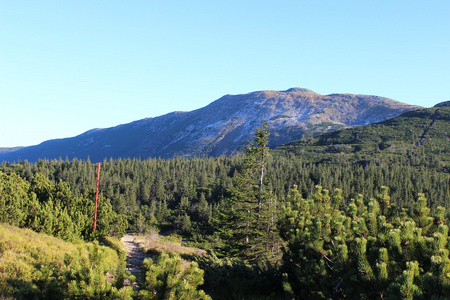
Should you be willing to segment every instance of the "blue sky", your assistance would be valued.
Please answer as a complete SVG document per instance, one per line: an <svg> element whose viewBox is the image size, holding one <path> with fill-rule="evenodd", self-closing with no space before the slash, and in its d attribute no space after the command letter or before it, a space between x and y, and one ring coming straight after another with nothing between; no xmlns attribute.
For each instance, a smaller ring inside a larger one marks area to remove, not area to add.
<svg viewBox="0 0 450 300"><path fill-rule="evenodd" d="M353 93L383 96L407 103L428 107L450 99L450 1L343 0L213 1L124 1L80 0L48 1L0 0L0 147L23 146L38 144L44 140L74 136L93 128L105 128L148 117L154 117L174 111L188 111L203 107L226 94L237 94L260 90L285 90L292 87L308 88L321 94L340 93Z"/></svg>

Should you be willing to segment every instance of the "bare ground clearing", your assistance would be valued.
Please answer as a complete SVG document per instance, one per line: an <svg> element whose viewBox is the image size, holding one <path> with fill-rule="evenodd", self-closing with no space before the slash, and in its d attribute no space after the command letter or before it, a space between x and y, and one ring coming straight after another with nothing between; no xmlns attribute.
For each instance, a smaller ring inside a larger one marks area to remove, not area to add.
<svg viewBox="0 0 450 300"><path fill-rule="evenodd" d="M135 242L140 243L145 252L151 251L156 253L167 252L172 252L177 253L181 255L204 255L208 254L204 250L192 247L187 247L182 245L181 242L174 237L167 237L154 233L155 234L141 235L135 236Z"/></svg>

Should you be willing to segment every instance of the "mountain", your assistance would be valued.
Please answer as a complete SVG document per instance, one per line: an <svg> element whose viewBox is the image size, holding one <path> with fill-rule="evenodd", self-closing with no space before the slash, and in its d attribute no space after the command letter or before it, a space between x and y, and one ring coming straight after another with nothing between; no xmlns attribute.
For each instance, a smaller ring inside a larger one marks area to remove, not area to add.
<svg viewBox="0 0 450 300"><path fill-rule="evenodd" d="M205 107L189 112L174 112L154 118L148 118L106 129L94 129L77 136L70 138L46 141L38 145L0 152L0 161L8 161L27 160L32 162L42 158L53 159L64 158L76 158L85 159L89 156L92 161L99 161L105 158L134 157L140 158L157 157L168 158L176 156L211 156L230 155L241 150L248 140L252 140L255 129L263 118L269 121L271 133L269 147L275 147L305 137L312 136L332 130L364 125L383 121L420 107L402 103L391 99L375 96L347 94L339 94L321 95L307 89L294 88L284 91L261 91L238 95L226 95Z"/></svg>
<svg viewBox="0 0 450 300"><path fill-rule="evenodd" d="M399 116L379 123L326 133L316 137L292 142L275 149L275 153L285 155L289 153L300 155L305 162L324 163L365 163L369 161L378 161L378 158L388 159L403 159L406 164L421 167L430 166L450 173L450 101L440 103L432 108L420 109L407 112Z"/></svg>

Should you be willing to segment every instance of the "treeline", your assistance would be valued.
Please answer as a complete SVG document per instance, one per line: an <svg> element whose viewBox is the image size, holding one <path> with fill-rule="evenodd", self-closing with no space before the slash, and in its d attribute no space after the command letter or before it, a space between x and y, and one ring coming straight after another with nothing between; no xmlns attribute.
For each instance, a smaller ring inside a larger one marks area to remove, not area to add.
<svg viewBox="0 0 450 300"><path fill-rule="evenodd" d="M143 231L147 228L152 227L165 230L172 229L184 234L200 236L212 234L211 221L215 211L222 201L230 196L230 191L236 183L232 179L242 172L244 156L187 159L177 158L168 160L158 159L149 159L145 160L133 159L104 160L101 165L100 186L101 195L110 202L116 214L125 215L132 229ZM352 199L363 193L366 199L371 199L380 192L381 186L388 186L393 200L397 201L399 205L407 206L414 201L419 193L424 193L429 200L433 210L439 205L448 206L450 189L449 174L433 168L422 168L410 165L406 158L389 159L370 162L363 164L315 164L304 161L301 156L290 154L286 156L273 156L268 159L265 177L267 188L280 203L284 202L288 191L295 185L305 197L319 184L330 191L337 187L342 188L344 199ZM34 164L26 162L0 164L0 170L7 174L16 173L27 182L31 182L36 174L41 174L54 185L60 185L60 181L65 182L75 197L88 197L92 202L96 179L96 165L89 161L71 160L41 160Z"/></svg>

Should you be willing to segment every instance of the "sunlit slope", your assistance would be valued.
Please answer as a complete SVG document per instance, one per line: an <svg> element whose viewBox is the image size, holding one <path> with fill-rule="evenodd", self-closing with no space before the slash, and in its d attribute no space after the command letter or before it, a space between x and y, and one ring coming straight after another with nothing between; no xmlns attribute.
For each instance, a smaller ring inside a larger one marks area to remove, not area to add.
<svg viewBox="0 0 450 300"><path fill-rule="evenodd" d="M53 293L53 297L66 295L71 289L75 295L79 284L86 282L86 278L96 280L103 278L104 290L113 288L106 280L106 273L110 274L109 282L113 283L120 262L117 252L111 248L95 244L82 242L76 243L70 243L42 233L36 233L28 229L23 229L5 224L0 224L0 297L28 298L33 297L47 297ZM97 272L98 276L93 273Z"/></svg>

